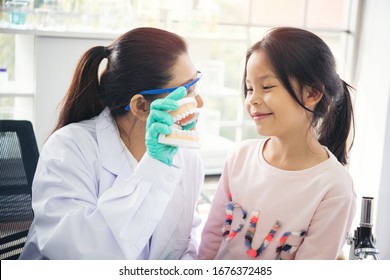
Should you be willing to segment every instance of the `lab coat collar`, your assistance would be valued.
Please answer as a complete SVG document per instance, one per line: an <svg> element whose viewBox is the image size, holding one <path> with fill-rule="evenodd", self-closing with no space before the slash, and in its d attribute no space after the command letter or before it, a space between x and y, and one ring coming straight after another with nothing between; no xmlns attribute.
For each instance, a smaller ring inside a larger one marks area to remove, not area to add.
<svg viewBox="0 0 390 280"><path fill-rule="evenodd" d="M97 138L100 147L110 147L110 149L101 149L102 165L110 172L117 175L119 174L120 170L122 170L124 166L131 168L123 151L124 147L120 138L118 129L117 125L108 108L105 108L100 114L97 118L96 128ZM175 167L182 168L183 164L183 159L179 156L175 156L172 163Z"/></svg>
<svg viewBox="0 0 390 280"><path fill-rule="evenodd" d="M185 180L184 177L177 187L174 192L170 202L165 210L164 215L165 218L163 222L163 225L159 227L155 233L158 238L152 238L152 244L150 250L150 254L149 259L170 259L171 257L169 253L176 249L171 247L174 246L175 248L176 242L183 240L171 240L178 238L174 233L179 225L179 223L182 223L181 218L183 215L185 201L187 201L187 195L185 189ZM183 163L183 155L180 150L175 158L174 162L181 166Z"/></svg>
<svg viewBox="0 0 390 280"><path fill-rule="evenodd" d="M110 147L109 149L105 148L100 150L102 159L102 163L103 167L113 174L118 175L125 165L126 167L130 168L123 150L125 148L122 144L120 138L118 129L115 121L107 107L102 112L97 119L96 128L97 140L99 144L99 147Z"/></svg>

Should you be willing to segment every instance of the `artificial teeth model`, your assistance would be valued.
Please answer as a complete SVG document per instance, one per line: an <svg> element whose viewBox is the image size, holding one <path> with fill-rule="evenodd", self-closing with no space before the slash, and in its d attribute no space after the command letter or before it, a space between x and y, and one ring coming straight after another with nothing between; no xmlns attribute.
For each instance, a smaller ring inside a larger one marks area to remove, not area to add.
<svg viewBox="0 0 390 280"><path fill-rule="evenodd" d="M174 111L170 111L169 114L173 117L174 123L172 126L172 131L170 135L159 134L159 142L168 145L186 148L200 148L199 136L197 131L193 130L186 130L182 128L194 122L196 122L199 116L199 110L197 107L197 103L195 97L187 97L178 101L179 108Z"/></svg>

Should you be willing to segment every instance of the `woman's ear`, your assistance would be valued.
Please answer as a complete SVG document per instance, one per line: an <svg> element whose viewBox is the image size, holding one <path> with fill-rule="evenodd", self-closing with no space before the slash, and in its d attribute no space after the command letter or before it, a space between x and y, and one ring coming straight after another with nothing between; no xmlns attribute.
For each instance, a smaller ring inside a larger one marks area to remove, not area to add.
<svg viewBox="0 0 390 280"><path fill-rule="evenodd" d="M319 90L312 87L305 87L304 92L304 105L309 108L312 107L314 110L315 105L320 101L323 95L323 92Z"/></svg>
<svg viewBox="0 0 390 280"><path fill-rule="evenodd" d="M140 94L135 94L130 101L130 109L134 116L143 121L147 121L146 120L149 114L150 109L150 105L148 101Z"/></svg>

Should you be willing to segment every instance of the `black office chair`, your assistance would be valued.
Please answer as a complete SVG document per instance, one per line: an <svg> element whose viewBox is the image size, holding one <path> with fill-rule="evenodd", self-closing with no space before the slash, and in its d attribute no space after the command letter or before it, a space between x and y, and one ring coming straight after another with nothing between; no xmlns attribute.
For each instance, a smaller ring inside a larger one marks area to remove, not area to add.
<svg viewBox="0 0 390 280"><path fill-rule="evenodd" d="M39 156L39 152L35 136L31 122L20 120L0 120L0 247L0 259L18 259L23 249L26 239L27 234L33 218L33 211L31 205L31 187Z"/></svg>

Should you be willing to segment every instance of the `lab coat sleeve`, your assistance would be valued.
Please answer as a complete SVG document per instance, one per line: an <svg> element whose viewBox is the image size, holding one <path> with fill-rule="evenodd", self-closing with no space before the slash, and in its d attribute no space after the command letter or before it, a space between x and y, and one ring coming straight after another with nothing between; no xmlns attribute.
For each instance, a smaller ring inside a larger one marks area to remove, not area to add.
<svg viewBox="0 0 390 280"><path fill-rule="evenodd" d="M146 245L164 210L181 176L181 172L179 168L170 167L146 155L140 162L133 174L126 176L118 176L111 188L99 195L99 172L106 172L101 169L98 158L94 159L85 155L90 146L81 147L74 141L57 139L55 143L50 141L45 146L38 165L34 181L33 192L33 207L35 214L35 226L37 238L37 246L45 258L54 259L136 259Z"/></svg>
<svg viewBox="0 0 390 280"><path fill-rule="evenodd" d="M180 259L185 260L193 260L197 258L198 240L198 233L197 235L198 228L201 223L201 219L195 210L194 214L195 212L193 219L191 235L189 245L187 249L183 255Z"/></svg>
<svg viewBox="0 0 390 280"><path fill-rule="evenodd" d="M197 258L197 253L199 245L200 235L199 231L199 227L202 221L201 218L196 209L201 190L203 186L204 182L204 167L199 155L190 159L191 163L189 167L188 167L186 172L195 171L195 176L190 173L185 175L185 180L187 180L194 183L193 189L195 190L193 199L194 203L192 226L189 245L187 249L181 257L180 259L185 260L192 260Z"/></svg>

